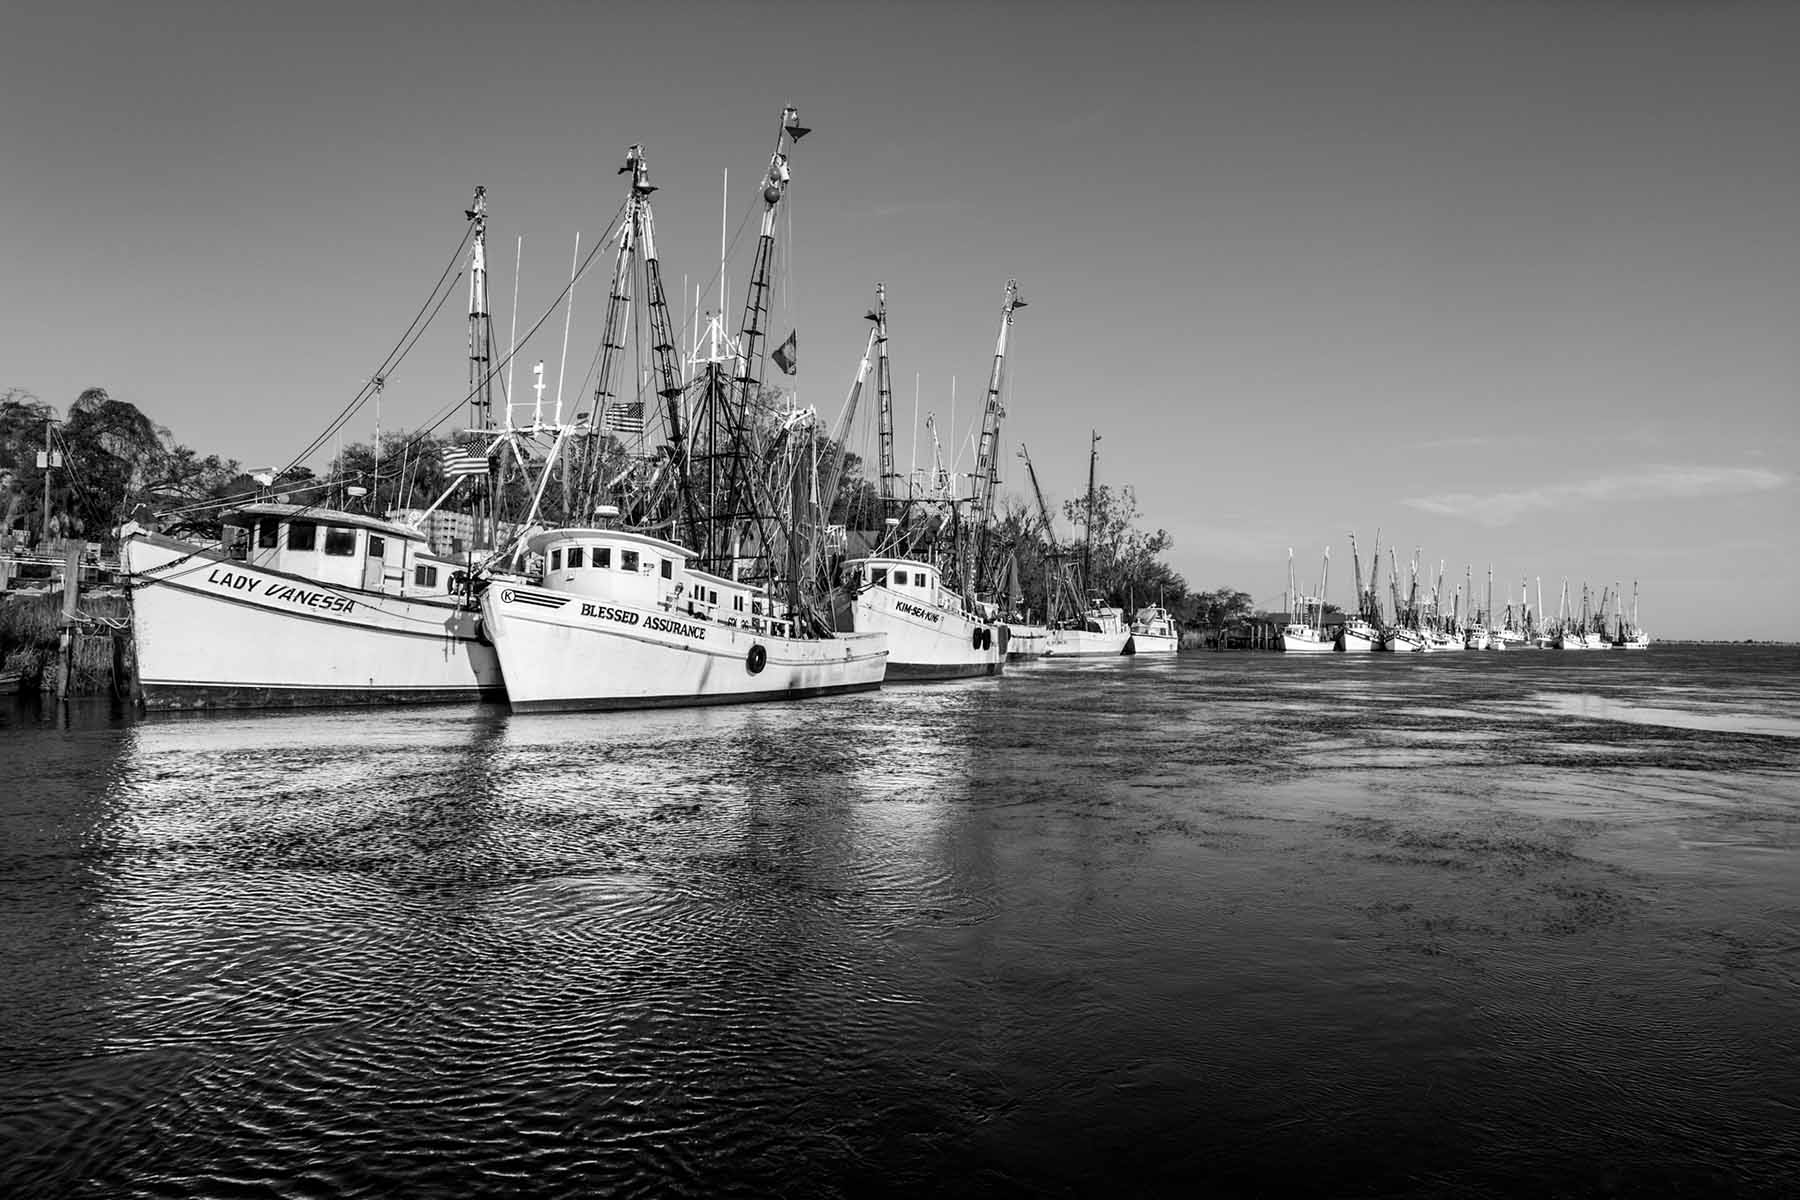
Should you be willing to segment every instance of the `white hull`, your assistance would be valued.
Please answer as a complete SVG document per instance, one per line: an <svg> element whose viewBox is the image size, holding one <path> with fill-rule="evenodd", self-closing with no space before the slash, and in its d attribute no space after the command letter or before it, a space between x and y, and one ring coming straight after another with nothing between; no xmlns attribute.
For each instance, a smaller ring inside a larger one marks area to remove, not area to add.
<svg viewBox="0 0 1800 1200"><path fill-rule="evenodd" d="M1384 651L1400 653L1413 653L1422 652L1425 648L1423 635L1416 630L1396 628L1385 631L1382 647Z"/></svg>
<svg viewBox="0 0 1800 1200"><path fill-rule="evenodd" d="M1487 630L1479 628L1471 628L1465 633L1464 644L1466 649L1479 651L1490 649L1490 637Z"/></svg>
<svg viewBox="0 0 1800 1200"><path fill-rule="evenodd" d="M1122 655L1131 636L1128 629L1103 632L1074 629L1051 629L1049 633L1046 655L1063 658L1072 657L1116 657Z"/></svg>
<svg viewBox="0 0 1800 1200"><path fill-rule="evenodd" d="M1048 650L1049 630L1043 626L1009 623L1005 626L1007 631L1006 658L1010 661L1026 660L1043 656Z"/></svg>
<svg viewBox="0 0 1800 1200"><path fill-rule="evenodd" d="M880 586L862 589L849 603L850 627L858 633L886 635L888 680L924 680L999 675L1010 649L1005 627L975 620L963 613Z"/></svg>
<svg viewBox="0 0 1800 1200"><path fill-rule="evenodd" d="M1142 655L1173 654L1179 651L1180 634L1174 620L1161 605L1140 608L1130 626L1130 637L1125 646L1125 653Z"/></svg>
<svg viewBox="0 0 1800 1200"><path fill-rule="evenodd" d="M155 535L128 536L121 549L122 565L131 580L138 675L146 707L256 707L372 703L464 702L501 695L503 683L495 648L481 638L477 612L446 599L409 598L321 583L300 576L248 565L223 553Z"/></svg>
<svg viewBox="0 0 1800 1200"><path fill-rule="evenodd" d="M1650 637L1646 634L1639 634L1627 638L1617 643L1615 648L1627 650L1647 650L1650 645Z"/></svg>
<svg viewBox="0 0 1800 1200"><path fill-rule="evenodd" d="M1381 644L1381 635L1379 630L1362 618L1357 618L1343 625L1340 637L1340 648L1343 653L1366 653L1378 650Z"/></svg>
<svg viewBox="0 0 1800 1200"><path fill-rule="evenodd" d="M769 636L748 625L735 626L683 616L679 610L646 609L518 584L495 584L483 595L483 613L509 680L508 694L513 711L563 711L665 707L793 699L872 689L881 685L886 665L886 638L878 634L847 634L821 640Z"/></svg>
<svg viewBox="0 0 1800 1200"><path fill-rule="evenodd" d="M1303 631L1284 630L1280 636L1281 650L1286 653L1313 654L1335 652L1336 647L1334 639L1316 638L1317 632L1309 627Z"/></svg>
<svg viewBox="0 0 1800 1200"><path fill-rule="evenodd" d="M1433 653L1455 651L1463 651L1465 647L1461 639L1447 634L1427 630L1424 635L1425 640L1423 648L1426 653Z"/></svg>
<svg viewBox="0 0 1800 1200"><path fill-rule="evenodd" d="M1135 631L1131 633L1128 645L1129 652L1136 655L1176 654L1179 650L1179 639L1176 635Z"/></svg>

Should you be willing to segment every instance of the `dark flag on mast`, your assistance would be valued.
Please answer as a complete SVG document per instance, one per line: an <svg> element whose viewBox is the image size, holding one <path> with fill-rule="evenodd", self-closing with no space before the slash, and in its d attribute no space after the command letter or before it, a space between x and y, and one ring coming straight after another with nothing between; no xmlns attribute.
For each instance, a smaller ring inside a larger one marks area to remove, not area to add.
<svg viewBox="0 0 1800 1200"><path fill-rule="evenodd" d="M773 362L786 374L795 374L797 367L797 331L793 331L785 342L772 353Z"/></svg>

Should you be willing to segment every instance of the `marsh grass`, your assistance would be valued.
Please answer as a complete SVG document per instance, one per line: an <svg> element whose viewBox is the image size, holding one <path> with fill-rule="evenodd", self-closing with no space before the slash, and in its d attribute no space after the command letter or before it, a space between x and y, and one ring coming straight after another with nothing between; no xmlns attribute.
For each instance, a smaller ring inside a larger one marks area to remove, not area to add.
<svg viewBox="0 0 1800 1200"><path fill-rule="evenodd" d="M0 597L0 672L21 671L25 688L54 687L62 604L62 592L13 593ZM105 694L117 690L126 681L114 679L114 638L130 639L129 629L116 631L97 621L84 623L75 630L72 658L71 695ZM129 602L123 595L92 595L82 599L78 610L84 615L117 621L129 621ZM130 648L127 644L125 658L130 663Z"/></svg>

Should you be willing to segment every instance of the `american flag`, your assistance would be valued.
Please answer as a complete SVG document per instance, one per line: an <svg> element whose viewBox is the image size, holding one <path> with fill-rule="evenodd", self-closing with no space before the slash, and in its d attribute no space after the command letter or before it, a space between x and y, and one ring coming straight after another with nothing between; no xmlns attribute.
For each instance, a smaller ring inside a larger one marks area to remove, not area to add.
<svg viewBox="0 0 1800 1200"><path fill-rule="evenodd" d="M606 405L605 421L606 427L617 433L642 435L644 428L644 407L642 401L627 403L610 403Z"/></svg>
<svg viewBox="0 0 1800 1200"><path fill-rule="evenodd" d="M453 478L467 476L486 475L488 471L488 463L485 454L475 452L453 444L444 448L442 452L442 460L445 476Z"/></svg>

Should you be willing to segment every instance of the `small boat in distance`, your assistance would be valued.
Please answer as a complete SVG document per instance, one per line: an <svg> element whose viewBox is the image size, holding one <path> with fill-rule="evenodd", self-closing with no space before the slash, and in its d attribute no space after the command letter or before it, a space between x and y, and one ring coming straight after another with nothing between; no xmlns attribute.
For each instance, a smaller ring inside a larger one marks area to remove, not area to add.
<svg viewBox="0 0 1800 1200"><path fill-rule="evenodd" d="M1131 625L1126 653L1141 655L1150 654L1173 654L1179 651L1179 633L1172 617L1166 609L1157 605L1143 607L1138 610Z"/></svg>
<svg viewBox="0 0 1800 1200"><path fill-rule="evenodd" d="M1085 606L1074 616L1052 623L1045 655L1057 657L1115 657L1125 653L1132 634L1121 607L1107 604L1105 597L1088 590L1092 579L1092 532L1096 488L1097 448L1101 435L1091 430L1087 507L1079 584L1065 572L1052 586L1061 586L1066 594L1080 601L1085 591ZM1074 570L1074 564L1067 564L1067 570Z"/></svg>
<svg viewBox="0 0 1800 1200"><path fill-rule="evenodd" d="M1638 582L1634 580L1632 611L1629 623L1622 623L1619 639L1616 644L1619 648L1627 650L1644 650L1649 648L1651 639L1639 622L1639 609Z"/></svg>
<svg viewBox="0 0 1800 1200"><path fill-rule="evenodd" d="M1307 597L1300 595L1295 585L1293 566L1293 549L1289 548L1289 620L1280 633L1280 649L1287 653L1328 653L1336 650L1336 638L1327 636L1323 630L1323 610L1329 564L1329 546L1325 551L1319 597Z"/></svg>
<svg viewBox="0 0 1800 1200"><path fill-rule="evenodd" d="M1366 653L1378 650L1382 643L1380 624L1381 618L1377 589L1377 578L1379 567L1379 553L1375 555L1366 590L1364 586L1359 554L1353 531L1348 535L1352 550L1353 576L1357 606L1355 615L1349 618L1338 633L1337 649L1347 653ZM1379 529L1376 543L1379 547Z"/></svg>

